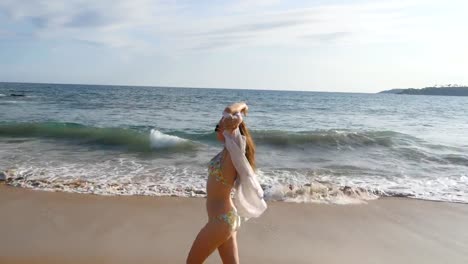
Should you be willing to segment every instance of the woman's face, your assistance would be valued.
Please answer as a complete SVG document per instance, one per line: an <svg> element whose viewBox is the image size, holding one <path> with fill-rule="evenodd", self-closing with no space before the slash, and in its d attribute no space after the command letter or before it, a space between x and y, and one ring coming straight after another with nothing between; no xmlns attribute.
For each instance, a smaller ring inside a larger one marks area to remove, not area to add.
<svg viewBox="0 0 468 264"><path fill-rule="evenodd" d="M222 121L223 120L220 120L217 125L215 130L216 132L217 139L221 142L224 142L225 140L223 133L224 131L224 125Z"/></svg>

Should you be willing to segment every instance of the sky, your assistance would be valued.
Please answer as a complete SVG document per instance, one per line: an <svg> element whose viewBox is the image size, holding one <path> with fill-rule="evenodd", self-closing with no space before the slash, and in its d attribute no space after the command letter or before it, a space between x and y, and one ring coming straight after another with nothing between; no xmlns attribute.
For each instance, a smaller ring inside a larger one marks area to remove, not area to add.
<svg viewBox="0 0 468 264"><path fill-rule="evenodd" d="M390 0L386 1L346 0L251 0L227 1L215 0L178 1L140 0L0 0L0 82L27 82L161 86L347 92L374 92L394 88L418 88L440 84L468 84L468 1L460 0L437 1L433 0Z"/></svg>

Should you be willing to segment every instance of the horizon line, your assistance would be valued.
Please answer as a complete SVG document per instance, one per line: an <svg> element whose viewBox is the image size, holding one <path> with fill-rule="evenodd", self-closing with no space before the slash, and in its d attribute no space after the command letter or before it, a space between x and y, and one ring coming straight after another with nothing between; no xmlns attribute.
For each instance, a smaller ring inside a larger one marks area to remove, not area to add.
<svg viewBox="0 0 468 264"><path fill-rule="evenodd" d="M50 82L52 83L46 82L29 82L7 81L0 81L0 83L25 84L40 84L63 85L72 85L95 86L111 86L130 87L134 87L157 88L164 88L187 89L211 89L234 90L240 90L263 91L267 91L290 92L305 92L328 93L335 93L358 94L377 94L380 92L354 92L332 91L328 91L306 90L284 90L276 89L242 88L215 87L203 87L173 86L164 86L158 85L154 86L148 85L142 85L120 84L100 84L78 83L62 83L56 82L58 83ZM390 88L393 89L400 89L398 88Z"/></svg>

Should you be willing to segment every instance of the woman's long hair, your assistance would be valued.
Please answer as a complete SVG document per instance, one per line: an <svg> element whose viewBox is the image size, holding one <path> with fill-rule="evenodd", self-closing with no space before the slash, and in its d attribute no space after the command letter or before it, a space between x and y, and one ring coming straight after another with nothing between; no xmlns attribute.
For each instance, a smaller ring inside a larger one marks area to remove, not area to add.
<svg viewBox="0 0 468 264"><path fill-rule="evenodd" d="M246 150L245 155L250 164L254 171L256 169L255 158L255 144L246 125L245 126L245 122L241 122L239 126L240 133L244 136L246 137Z"/></svg>

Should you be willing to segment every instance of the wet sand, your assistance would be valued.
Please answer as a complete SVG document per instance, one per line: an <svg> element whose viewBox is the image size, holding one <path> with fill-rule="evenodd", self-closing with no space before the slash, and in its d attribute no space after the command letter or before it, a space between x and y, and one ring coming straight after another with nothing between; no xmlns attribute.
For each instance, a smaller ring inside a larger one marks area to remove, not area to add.
<svg viewBox="0 0 468 264"><path fill-rule="evenodd" d="M36 191L0 185L0 263L185 263L185 259L192 242L201 227L205 224L206 218L204 199L196 198L126 196L104 196ZM399 263L468 263L468 205L397 198L386 198L359 205L298 204L279 202L270 202L268 211L259 218L244 223L238 234L241 263L360 263ZM222 263L216 251L205 263Z"/></svg>

